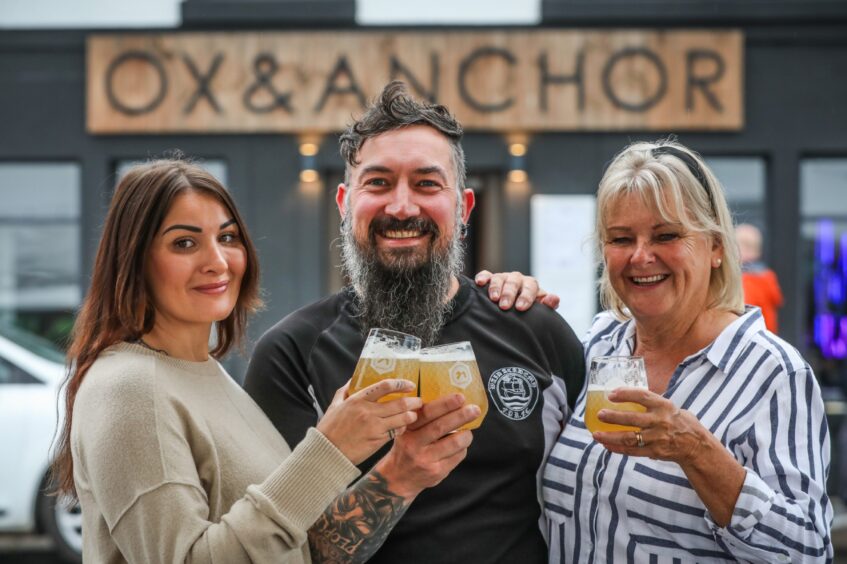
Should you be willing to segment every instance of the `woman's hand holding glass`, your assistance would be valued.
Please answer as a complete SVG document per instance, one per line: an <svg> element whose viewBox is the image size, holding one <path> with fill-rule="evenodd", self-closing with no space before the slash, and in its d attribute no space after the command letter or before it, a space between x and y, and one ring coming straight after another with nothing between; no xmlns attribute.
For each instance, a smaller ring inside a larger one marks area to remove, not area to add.
<svg viewBox="0 0 847 564"><path fill-rule="evenodd" d="M593 437L611 452L633 456L647 456L651 458L677 462L682 466L689 462L708 445L710 435L690 412L677 408L671 401L649 390L645 365L642 357L611 356L592 358L589 371L589 379L584 420L588 430L593 433Z"/></svg>
<svg viewBox="0 0 847 564"><path fill-rule="evenodd" d="M416 411L422 407L422 399L415 397L404 397L381 403L377 401L389 394L415 392L416 384L407 380L391 378L379 381L347 397L349 383L339 388L326 412L316 426L353 464L359 464L368 458L391 439L405 432L407 426L415 422L419 416Z"/></svg>
<svg viewBox="0 0 847 564"><path fill-rule="evenodd" d="M623 387L633 387L647 389L648 383L643 358L631 356L600 356L592 358L590 364L584 421L587 428L590 432L603 431L639 431L638 426L618 425L598 419L598 412L604 408L619 411L644 411L643 406L633 403L613 403L610 399L610 395L613 390Z"/></svg>
<svg viewBox="0 0 847 564"><path fill-rule="evenodd" d="M693 414L674 405L669 399L643 388L618 388L608 393L608 399L612 402L630 402L638 405L647 411L641 412L629 412L603 409L598 412L599 420L608 424L632 426L641 429L636 432L632 431L594 432L593 437L611 452L633 456L645 456L655 459L675 462L683 468L692 463L698 455L706 452L713 447L716 440L702 425ZM643 444L639 447L639 435Z"/></svg>

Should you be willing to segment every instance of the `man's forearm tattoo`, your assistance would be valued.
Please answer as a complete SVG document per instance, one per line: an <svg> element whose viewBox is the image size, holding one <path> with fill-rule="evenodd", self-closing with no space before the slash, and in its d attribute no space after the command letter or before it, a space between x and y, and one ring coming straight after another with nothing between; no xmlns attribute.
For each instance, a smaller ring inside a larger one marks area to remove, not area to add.
<svg viewBox="0 0 847 564"><path fill-rule="evenodd" d="M384 542L390 532L405 512L408 506L404 498L390 491L385 477L376 471L371 471L336 499L309 530L309 539L312 559L315 564L336 563L361 563L370 558Z"/></svg>

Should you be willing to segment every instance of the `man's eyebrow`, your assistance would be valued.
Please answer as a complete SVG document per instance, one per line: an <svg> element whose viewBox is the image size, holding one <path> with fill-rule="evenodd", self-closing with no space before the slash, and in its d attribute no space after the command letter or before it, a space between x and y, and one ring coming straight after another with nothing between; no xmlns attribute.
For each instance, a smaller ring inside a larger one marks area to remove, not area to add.
<svg viewBox="0 0 847 564"><path fill-rule="evenodd" d="M360 175L365 175L365 174L377 172L378 173L391 173L392 169L383 165L369 165L361 170Z"/></svg>
<svg viewBox="0 0 847 564"><path fill-rule="evenodd" d="M202 229L198 227L189 225L180 224L176 224L169 227L163 231L163 234L167 233L170 231L180 229L190 231L196 233L202 233Z"/></svg>
<svg viewBox="0 0 847 564"><path fill-rule="evenodd" d="M422 167L415 169L415 173L422 175L435 174L439 175L442 179L442 180L446 181L446 175L444 170L440 166L434 165L432 166Z"/></svg>

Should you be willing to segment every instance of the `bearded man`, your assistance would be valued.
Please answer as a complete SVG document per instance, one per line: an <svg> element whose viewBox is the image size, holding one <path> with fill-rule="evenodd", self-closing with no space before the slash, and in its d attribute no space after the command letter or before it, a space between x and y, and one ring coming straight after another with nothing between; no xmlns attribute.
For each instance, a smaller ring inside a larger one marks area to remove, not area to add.
<svg viewBox="0 0 847 564"><path fill-rule="evenodd" d="M463 233L474 204L474 193L464 187L465 163L461 144L462 128L444 106L416 101L407 94L401 82L393 82L341 137L341 153L347 163L344 183L338 186L336 201L342 217L343 266L351 284L336 294L289 315L263 336L253 355L244 386L291 445L297 444L330 403L335 390L351 377L369 329L379 327L420 336L425 346L460 341L472 342L491 408L477 430L450 432L479 415L478 406L464 405L462 395L447 396L424 405L418 420L360 469L367 474L332 504L310 531L309 539L314 562L375 562L379 563L502 562L542 563L547 561L546 526L540 504L540 470L582 387L584 375L583 347L560 316L546 307L504 311L461 273Z"/></svg>

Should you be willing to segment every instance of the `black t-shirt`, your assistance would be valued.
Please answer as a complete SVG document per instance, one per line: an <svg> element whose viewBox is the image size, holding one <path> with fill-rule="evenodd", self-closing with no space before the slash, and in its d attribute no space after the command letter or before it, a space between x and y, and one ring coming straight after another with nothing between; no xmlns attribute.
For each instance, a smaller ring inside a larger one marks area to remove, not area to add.
<svg viewBox="0 0 847 564"><path fill-rule="evenodd" d="M549 308L536 305L526 312L502 311L470 279L462 278L450 318L442 330L438 343L471 341L488 395L489 410L470 447L467 458L439 485L421 492L370 562L380 563L547 563L546 527L540 505L541 469L583 384L585 368L581 343L561 316ZM315 425L337 391L352 375L364 342L356 319L351 290L347 289L288 315L260 339L248 369L244 386L292 447L302 440L308 428ZM388 451L388 445L360 467L364 473Z"/></svg>

